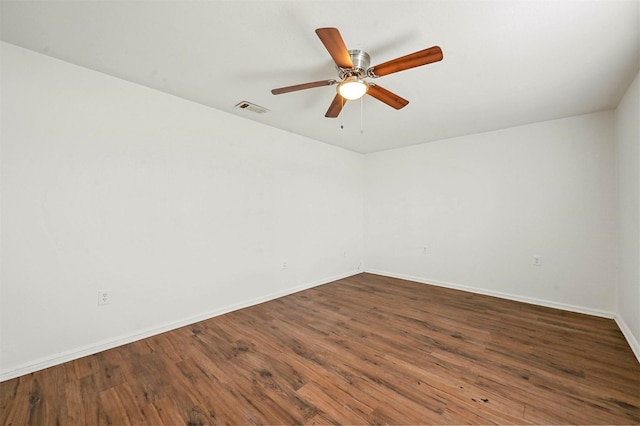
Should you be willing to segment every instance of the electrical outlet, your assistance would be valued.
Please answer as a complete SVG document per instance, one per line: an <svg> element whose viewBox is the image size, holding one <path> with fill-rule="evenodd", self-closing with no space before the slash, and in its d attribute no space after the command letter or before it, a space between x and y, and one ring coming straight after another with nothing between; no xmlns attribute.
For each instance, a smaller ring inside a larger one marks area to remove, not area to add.
<svg viewBox="0 0 640 426"><path fill-rule="evenodd" d="M533 258L533 265L536 266L541 266L541 256L539 255L534 255Z"/></svg>
<svg viewBox="0 0 640 426"><path fill-rule="evenodd" d="M98 290L98 305L105 305L110 304L111 297L110 294L110 290Z"/></svg>
<svg viewBox="0 0 640 426"><path fill-rule="evenodd" d="M425 245L422 249L422 254L425 255L427 254L427 248Z"/></svg>
<svg viewBox="0 0 640 426"><path fill-rule="evenodd" d="M288 268L288 264L286 260L283 260L282 263L282 269L286 269Z"/></svg>

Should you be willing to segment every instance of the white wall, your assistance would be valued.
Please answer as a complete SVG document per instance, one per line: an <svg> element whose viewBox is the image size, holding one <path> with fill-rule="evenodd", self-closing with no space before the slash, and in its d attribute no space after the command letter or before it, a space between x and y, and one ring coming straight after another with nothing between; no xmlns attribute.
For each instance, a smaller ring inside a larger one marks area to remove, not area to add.
<svg viewBox="0 0 640 426"><path fill-rule="evenodd" d="M522 300L613 317L615 309L615 208L613 112L603 112L446 140L366 155L365 238L365 268L369 271ZM533 255L541 256L542 266L533 266Z"/></svg>
<svg viewBox="0 0 640 426"><path fill-rule="evenodd" d="M640 331L639 227L638 77L617 110L563 119L361 156L3 43L1 70L0 342L0 380L246 305L357 272L363 257L369 271L601 315L618 315L626 335L638 339ZM112 304L97 307L97 289L111 289ZM619 284L616 289L616 251L620 252ZM533 267L533 255L542 256L542 266Z"/></svg>
<svg viewBox="0 0 640 426"><path fill-rule="evenodd" d="M640 300L640 168L640 126L639 122L640 112L640 95L639 78L637 74L634 80L617 108L615 119L617 179L619 203L618 213L619 257L618 291L617 295L619 323L635 351L636 355L640 360Z"/></svg>
<svg viewBox="0 0 640 426"><path fill-rule="evenodd" d="M4 379L215 314L357 272L362 257L363 159L360 155L288 133L3 43L2 47L1 202L0 378ZM111 289L111 305L97 307L97 289ZM289 268L281 269L285 259Z"/></svg>

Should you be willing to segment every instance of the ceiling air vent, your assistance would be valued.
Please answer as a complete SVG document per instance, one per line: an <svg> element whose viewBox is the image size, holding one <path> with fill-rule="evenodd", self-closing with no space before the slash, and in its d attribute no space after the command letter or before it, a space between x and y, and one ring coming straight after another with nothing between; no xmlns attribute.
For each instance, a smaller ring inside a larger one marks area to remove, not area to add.
<svg viewBox="0 0 640 426"><path fill-rule="evenodd" d="M235 105L235 109L236 108L244 110L252 111L252 112L260 114L268 112L269 110L265 108L255 104L245 101L243 101Z"/></svg>

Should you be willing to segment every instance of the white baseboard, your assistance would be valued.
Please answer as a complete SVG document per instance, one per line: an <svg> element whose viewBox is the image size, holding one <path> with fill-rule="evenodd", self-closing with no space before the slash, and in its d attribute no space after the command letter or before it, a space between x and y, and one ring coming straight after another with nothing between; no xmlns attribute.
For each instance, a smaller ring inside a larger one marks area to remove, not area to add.
<svg viewBox="0 0 640 426"><path fill-rule="evenodd" d="M506 293L467 286L453 283L445 282L389 272L369 269L365 268L365 272L374 274L391 277L442 287L465 291L473 293L497 297L504 299L542 306L573 312L613 319L617 317L614 313L583 307L540 299L522 296Z"/></svg>
<svg viewBox="0 0 640 426"><path fill-rule="evenodd" d="M640 363L640 345L638 341L629 328L623 319L623 318L616 314L615 320L626 339L634 354Z"/></svg>
<svg viewBox="0 0 640 426"><path fill-rule="evenodd" d="M208 319L234 311L252 306L331 282L359 274L362 270L356 270L348 273L335 276L255 298L219 309L194 316L153 328L140 331L60 353L55 355L30 362L8 371L0 371L0 382L14 378L110 349ZM620 328L636 357L640 363L640 345L622 318L612 313L577 306L482 289L451 283L394 273L369 269L364 269L367 273L403 279L421 283L460 290L543 306L579 313L614 319Z"/></svg>
<svg viewBox="0 0 640 426"><path fill-rule="evenodd" d="M259 304L321 285L362 273L361 269L347 273L308 283L248 300L219 309L203 313L174 322L168 323L161 326L143 330L74 349L26 363L16 368L6 371L0 370L0 382L35 372L43 369L87 356L169 331L231 312Z"/></svg>
<svg viewBox="0 0 640 426"><path fill-rule="evenodd" d="M609 312L583 307L555 302L534 298L525 297L511 294L493 291L435 280L431 280L407 275L369 269L365 268L365 272L377 275L392 277L436 286L466 291L473 293L497 297L499 298L521 302L584 314L607 318L614 319L624 336L638 361L640 362L640 344L624 321L619 315Z"/></svg>

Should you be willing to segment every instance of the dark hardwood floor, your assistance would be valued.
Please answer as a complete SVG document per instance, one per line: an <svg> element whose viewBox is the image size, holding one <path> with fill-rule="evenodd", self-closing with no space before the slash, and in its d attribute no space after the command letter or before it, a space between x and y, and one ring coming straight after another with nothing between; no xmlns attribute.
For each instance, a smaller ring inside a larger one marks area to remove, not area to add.
<svg viewBox="0 0 640 426"><path fill-rule="evenodd" d="M614 321L369 274L362 274L344 279L8 381L0 384L0 419L3 425L159 424L533 424L640 424L640 366Z"/></svg>

